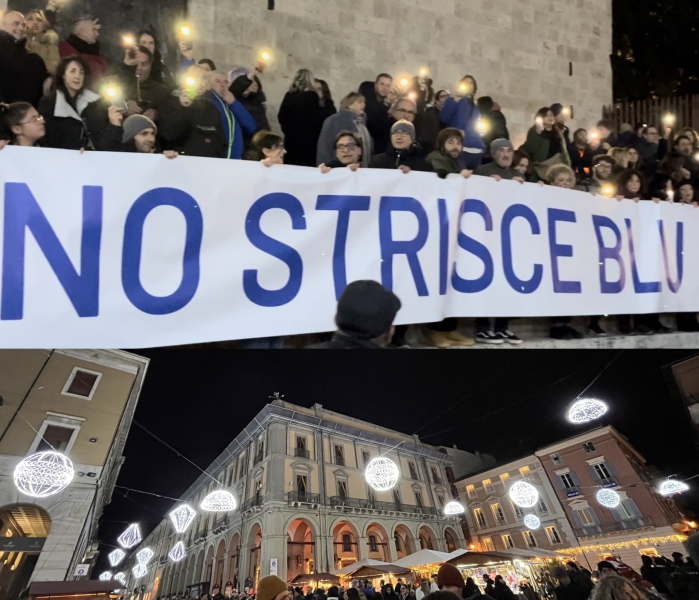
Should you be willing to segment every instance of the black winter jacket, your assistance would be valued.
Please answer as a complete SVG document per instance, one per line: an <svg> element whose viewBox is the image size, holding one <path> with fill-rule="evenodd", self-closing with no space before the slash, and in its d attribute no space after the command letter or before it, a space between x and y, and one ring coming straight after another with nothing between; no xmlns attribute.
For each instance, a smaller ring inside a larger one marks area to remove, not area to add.
<svg viewBox="0 0 699 600"><path fill-rule="evenodd" d="M108 123L107 105L98 95L86 89L77 102L77 111L67 101L61 92L56 92L42 98L39 104L38 112L44 117L46 128L46 136L40 141L43 147L77 150L84 148L88 150L101 150L101 137Z"/></svg>
<svg viewBox="0 0 699 600"><path fill-rule="evenodd" d="M317 146L323 124L328 114L325 108L321 107L318 95L315 91L306 91L304 92L287 92L281 104L278 115L278 119L285 137L285 147L287 151L284 163L293 165L315 167L316 161Z"/></svg>
<svg viewBox="0 0 699 600"><path fill-rule="evenodd" d="M29 102L36 107L43 94L43 83L48 75L44 61L39 55L26 50L26 39L17 40L8 33L0 30L0 102L9 103L21 101Z"/></svg>
<svg viewBox="0 0 699 600"><path fill-rule="evenodd" d="M225 158L227 145L220 114L217 108L205 98L195 98L190 107L183 107L178 97L171 96L161 107L159 115L159 134L163 142L163 150L175 150L184 155L214 158Z"/></svg>
<svg viewBox="0 0 699 600"><path fill-rule="evenodd" d="M380 154L374 156L370 164L370 168L391 169L396 169L402 166L406 166L415 171L429 172L433 171L432 167L422 155L421 150L417 144L413 144L408 150L398 151L391 147L387 152Z"/></svg>

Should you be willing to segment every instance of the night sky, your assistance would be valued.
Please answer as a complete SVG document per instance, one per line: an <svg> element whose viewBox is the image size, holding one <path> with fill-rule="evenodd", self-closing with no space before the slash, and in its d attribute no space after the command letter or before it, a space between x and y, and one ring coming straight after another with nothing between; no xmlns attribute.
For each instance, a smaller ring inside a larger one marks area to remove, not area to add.
<svg viewBox="0 0 699 600"><path fill-rule="evenodd" d="M494 454L499 463L511 461L544 446L591 428L572 425L565 420L566 407L611 363L585 395L607 401L611 410L596 425L612 424L663 474L687 478L699 473L699 452L688 416L667 386L661 367L696 354L691 351L580 351L576 350L327 352L156 349L133 351L151 360L134 420L205 469L266 404L274 391L283 394L286 401L307 407L320 402L325 408L406 433L418 433L424 441ZM178 498L201 472L133 424L125 449L125 460L117 485ZM129 522L139 521L145 534L155 527L174 503L169 500L117 489L101 520L100 535L103 545L96 574L106 567L106 554ZM682 506L693 519L699 517L699 491L682 494ZM699 477L691 482L699 489Z"/></svg>

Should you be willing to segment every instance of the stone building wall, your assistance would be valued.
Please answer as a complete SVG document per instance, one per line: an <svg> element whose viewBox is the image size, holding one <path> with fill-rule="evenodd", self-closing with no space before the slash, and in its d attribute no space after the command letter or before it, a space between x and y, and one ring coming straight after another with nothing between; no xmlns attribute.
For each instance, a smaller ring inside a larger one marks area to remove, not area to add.
<svg viewBox="0 0 699 600"><path fill-rule="evenodd" d="M428 67L436 88L454 89L457 81L467 73L477 77L480 95L490 95L501 105L510 123L513 140L522 141L537 109L555 102L574 105L576 119L572 126L592 127L601 116L602 106L612 101L612 76L609 56L612 50L612 23L611 0L461 0L433 2L418 0L276 0L276 8L268 11L266 0L188 0L189 19L197 37L195 56L212 58L221 69L253 64L261 49L269 48L275 57L262 78L274 122L276 110L297 68L310 68L317 78L327 79L336 101L383 70L396 76L416 74L421 67Z"/></svg>

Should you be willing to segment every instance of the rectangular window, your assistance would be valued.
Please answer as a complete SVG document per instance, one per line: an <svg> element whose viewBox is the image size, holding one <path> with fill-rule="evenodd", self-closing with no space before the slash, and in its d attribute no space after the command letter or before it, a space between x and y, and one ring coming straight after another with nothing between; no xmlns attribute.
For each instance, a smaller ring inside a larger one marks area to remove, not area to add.
<svg viewBox="0 0 699 600"><path fill-rule="evenodd" d="M502 539L505 549L510 548L514 548L514 544L512 538L510 534L504 534L503 536L502 534Z"/></svg>
<svg viewBox="0 0 699 600"><path fill-rule="evenodd" d="M582 446L586 453L590 453L595 451L595 447L592 442L587 442L582 445Z"/></svg>
<svg viewBox="0 0 699 600"><path fill-rule="evenodd" d="M525 466L519 469L521 476L523 477L527 477L530 473L530 468L527 466Z"/></svg>
<svg viewBox="0 0 699 600"><path fill-rule="evenodd" d="M415 492L415 497L416 505L420 510L423 506L423 504L421 494L417 492Z"/></svg>
<svg viewBox="0 0 699 600"><path fill-rule="evenodd" d="M537 547L536 539L531 531L524 531L523 533L523 537L527 548Z"/></svg>
<svg viewBox="0 0 699 600"><path fill-rule="evenodd" d="M481 541L486 551L495 551L495 548L491 538L485 538Z"/></svg>
<svg viewBox="0 0 699 600"><path fill-rule="evenodd" d="M617 508L619 514L622 519L632 519L634 518L633 514L629 510L627 506L623 500L616 508Z"/></svg>
<svg viewBox="0 0 699 600"><path fill-rule="evenodd" d="M563 544L556 529L553 525L549 527L546 527L546 532L550 543L553 545Z"/></svg>
<svg viewBox="0 0 699 600"><path fill-rule="evenodd" d="M351 552L352 550L352 546L351 535L349 534L342 534L342 548L343 552Z"/></svg>
<svg viewBox="0 0 699 600"><path fill-rule="evenodd" d="M551 460L554 465L558 465L562 464L562 460L559 454L555 453L554 453L550 455Z"/></svg>
<svg viewBox="0 0 699 600"><path fill-rule="evenodd" d="M91 400L102 376L102 373L90 371L76 367L75 366L62 391L62 394L77 397L84 399Z"/></svg>
<svg viewBox="0 0 699 600"><path fill-rule="evenodd" d="M583 527L591 526L595 526L595 522L588 508L583 508L579 509L574 509L580 519Z"/></svg>
<svg viewBox="0 0 699 600"><path fill-rule="evenodd" d="M378 548L377 539L375 535L370 535L369 538L369 547L371 552L378 552Z"/></svg>
<svg viewBox="0 0 699 600"><path fill-rule="evenodd" d="M366 451L362 451L362 457L364 466L367 466L370 461L370 453Z"/></svg>
<svg viewBox="0 0 699 600"><path fill-rule="evenodd" d="M524 516L524 512L522 508L513 503L512 502L513 511L516 517L516 518L521 520Z"/></svg>
<svg viewBox="0 0 699 600"><path fill-rule="evenodd" d="M397 510L401 510L402 506L401 500L398 491L394 489L393 492L393 497L395 506Z"/></svg>
<svg viewBox="0 0 699 600"><path fill-rule="evenodd" d="M487 479L482 482L486 493L492 493L493 491L492 483L490 479Z"/></svg>
<svg viewBox="0 0 699 600"><path fill-rule="evenodd" d="M368 487L367 490L367 498L370 504L374 505L376 501L375 495L373 489Z"/></svg>
<svg viewBox="0 0 699 600"><path fill-rule="evenodd" d="M58 452L62 452L66 450L74 433L76 432L76 428L63 427L57 424L48 424L41 437L35 452L51 451L52 448Z"/></svg>
<svg viewBox="0 0 699 600"><path fill-rule="evenodd" d="M343 446L339 445L335 445L334 448L335 464L342 466L346 465L345 464L344 455L344 451Z"/></svg>
<svg viewBox="0 0 699 600"><path fill-rule="evenodd" d="M338 481L338 494L340 498L344 499L348 497L347 488L347 483L344 481Z"/></svg>
<svg viewBox="0 0 699 600"><path fill-rule="evenodd" d="M481 508L478 508L474 509L474 516L477 524L480 529L483 529L487 527L487 525L486 520Z"/></svg>
<svg viewBox="0 0 699 600"><path fill-rule="evenodd" d="M297 475L296 480L297 490L300 496L305 494L307 490L307 479L305 475Z"/></svg>
<svg viewBox="0 0 699 600"><path fill-rule="evenodd" d="M491 509L493 513L495 520L497 524L505 524L506 522L504 514L501 507L499 503L491 504Z"/></svg>
<svg viewBox="0 0 699 600"><path fill-rule="evenodd" d="M442 495L437 495L438 502L440 506L440 508L443 508L444 506L444 499Z"/></svg>
<svg viewBox="0 0 699 600"><path fill-rule="evenodd" d="M410 462L408 463L409 467L410 475L411 479L416 480L418 479L416 468L414 464L415 463Z"/></svg>
<svg viewBox="0 0 699 600"><path fill-rule="evenodd" d="M442 484L442 480L436 468L435 467L431 467L432 478L434 484Z"/></svg>
<svg viewBox="0 0 699 600"><path fill-rule="evenodd" d="M565 489L575 488L575 484L570 474L571 473L565 473L559 475Z"/></svg>
<svg viewBox="0 0 699 600"><path fill-rule="evenodd" d="M592 466L600 479L610 479L611 476L607 468L605 463L599 463Z"/></svg>
<svg viewBox="0 0 699 600"><path fill-rule="evenodd" d="M501 482L505 485L507 485L507 481L509 478L509 474L507 473L503 473L505 474L500 475Z"/></svg>
<svg viewBox="0 0 699 600"><path fill-rule="evenodd" d="M469 498L471 499L476 497L475 485L468 485L467 488L467 493Z"/></svg>
<svg viewBox="0 0 699 600"><path fill-rule="evenodd" d="M301 436L297 436L296 439L296 448L301 450L305 450L306 448L306 438Z"/></svg>
<svg viewBox="0 0 699 600"><path fill-rule="evenodd" d="M542 498L540 498L538 504L538 509L540 513L547 513L548 509L546 504Z"/></svg>

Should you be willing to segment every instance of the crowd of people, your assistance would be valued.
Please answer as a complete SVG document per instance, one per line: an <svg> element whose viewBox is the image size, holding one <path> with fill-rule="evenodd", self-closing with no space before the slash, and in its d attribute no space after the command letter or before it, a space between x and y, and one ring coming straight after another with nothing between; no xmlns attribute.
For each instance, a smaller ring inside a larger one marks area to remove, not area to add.
<svg viewBox="0 0 699 600"><path fill-rule="evenodd" d="M688 128L675 131L671 117L661 124L620 124L602 120L592 129L569 130L572 109L557 102L536 112L524 143L518 149L512 144L502 108L491 97L479 96L476 78L466 74L453 90L435 89L427 71L397 81L385 72L347 92L336 107L329 85L306 69L299 69L277 112L283 136L270 130L262 78L267 63L263 57L252 66L220 71L210 58L195 59L195 48L189 39L180 40L178 66L172 71L163 61L157 33L150 30L124 36L123 58L111 62L101 53L99 20L92 16L77 18L67 39L60 40L54 29L61 16L54 0L44 10L36 9L26 15L10 10L0 19L0 149L8 144L77 150L162 154L170 160L180 155L260 161L267 166L286 164L319 169L322 174L337 168L371 168L434 173L438 177L474 175L574 189L613 198L684 203L699 207L699 134ZM487 344L522 344L522 340L509 329L509 319L476 319L474 337L458 332L456 319L426 325L421 343L441 348ZM671 330L656 315L618 316L619 335L664 333ZM598 317L592 317L584 332L572 327L570 318L552 319L549 336L560 341L607 334ZM677 330L699 332L696 314L677 314ZM393 346L407 346L406 327L396 328Z"/></svg>
<svg viewBox="0 0 699 600"><path fill-rule="evenodd" d="M654 559L644 555L641 575L612 559L600 561L594 574L572 560L553 568L551 574L547 571L543 580L534 586L528 579L523 579L511 587L500 574L482 574L481 586L471 577L464 578L458 568L445 562L432 577L408 582L398 576L396 584L382 580L376 589L369 579L354 579L347 588L334 585L326 589L322 587L292 587L274 574L261 578L256 589L247 589L240 594L229 580L224 587L214 584L210 592L202 594L197 600L361 600L609 600L696 600L699 596L699 573L692 559L699 558L699 538L695 536L695 540L687 543L690 554L686 561L681 553L673 553L673 561L658 556ZM186 593L180 592L157 600L190 600Z"/></svg>

